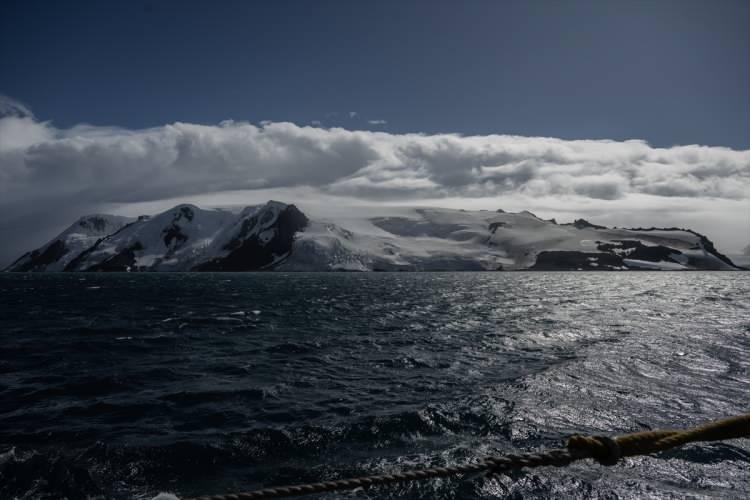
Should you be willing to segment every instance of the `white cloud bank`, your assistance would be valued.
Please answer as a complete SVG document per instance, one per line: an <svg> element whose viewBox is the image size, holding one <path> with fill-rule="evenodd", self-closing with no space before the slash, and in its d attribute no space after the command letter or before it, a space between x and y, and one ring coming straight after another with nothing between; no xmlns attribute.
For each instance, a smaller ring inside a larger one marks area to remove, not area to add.
<svg viewBox="0 0 750 500"><path fill-rule="evenodd" d="M707 232L726 251L736 251L750 242L750 152L696 145L655 148L643 141L574 140L496 135L480 136L402 134L300 126L290 123L263 122L259 125L229 121L213 126L179 123L141 130L81 125L65 130L37 120L29 113L13 112L0 118L0 235L14 254L20 245L40 244L72 216L117 205L123 211L134 204L178 198L207 199L221 205L224 192L242 190L250 203L270 194L290 203L300 196L308 200L356 200L360 203L422 204L477 208L529 209L550 217L590 216L597 222L624 225L679 225ZM29 228L21 239L18 227ZM0 263L10 256L0 255Z"/></svg>

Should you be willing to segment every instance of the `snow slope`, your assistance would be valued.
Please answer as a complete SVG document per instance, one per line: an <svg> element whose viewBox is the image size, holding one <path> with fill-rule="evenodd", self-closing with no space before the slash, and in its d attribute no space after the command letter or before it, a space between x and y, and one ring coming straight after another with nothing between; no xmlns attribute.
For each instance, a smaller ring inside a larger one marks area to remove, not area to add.
<svg viewBox="0 0 750 500"><path fill-rule="evenodd" d="M188 204L180 205L152 217L144 216L103 240L83 253L68 266L67 270L165 270L188 270L193 262L200 259L217 234L232 218L231 212L220 210L204 210Z"/></svg>
<svg viewBox="0 0 750 500"><path fill-rule="evenodd" d="M203 209L188 204L180 205L152 217L142 217L83 252L67 266L64 270L79 271L176 271L201 270L245 270L262 269L284 258L290 252L294 233L300 228L296 228L290 233L283 225L289 216L298 212L295 206L272 201L258 207L247 207L238 213L227 210Z"/></svg>
<svg viewBox="0 0 750 500"><path fill-rule="evenodd" d="M92 246L100 239L119 230L132 220L126 217L111 215L97 214L82 217L42 247L23 255L9 266L8 270L17 271L61 271L79 254Z"/></svg>
<svg viewBox="0 0 750 500"><path fill-rule="evenodd" d="M677 229L610 229L580 220L570 224L559 224L541 219L529 212L514 213L426 208L401 209L397 214L335 220L314 220L307 229L299 235L291 256L278 268L288 270L496 270L538 269L595 270L657 269L672 270L705 269L737 269L730 261L716 252L708 239L690 231Z"/></svg>
<svg viewBox="0 0 750 500"><path fill-rule="evenodd" d="M39 258L53 242L32 253L37 256L37 264L29 265L28 253L9 270L130 271L239 271L269 269L292 271L501 270L617 270L640 269L678 270L704 269L733 270L738 269L729 259L718 252L708 238L692 231L678 228L612 229L579 220L569 224L558 224L553 220L543 220L528 212L515 213L427 208L380 208L366 213L308 217L292 205L272 201L261 206L245 208L239 211L201 209L192 205L180 205L153 217L142 217L128 224L112 225L110 234L85 241L59 259L43 265Z"/></svg>

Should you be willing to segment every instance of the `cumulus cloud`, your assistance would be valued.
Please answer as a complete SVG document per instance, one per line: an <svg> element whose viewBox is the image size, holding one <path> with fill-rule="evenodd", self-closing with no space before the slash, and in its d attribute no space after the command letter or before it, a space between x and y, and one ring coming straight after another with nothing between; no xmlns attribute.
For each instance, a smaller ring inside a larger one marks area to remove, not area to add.
<svg viewBox="0 0 750 500"><path fill-rule="evenodd" d="M480 136L405 134L301 126L291 123L265 122L258 124L228 121L213 126L181 123L139 130L81 125L66 130L34 119L30 112L6 112L0 119L0 232L10 232L21 218L25 221L70 215L62 207L78 212L98 208L240 190L254 192L305 187L328 197L345 197L369 200L373 203L458 202L471 209L476 199L507 208L507 200L523 201L530 210L538 209L542 199L549 212L569 213L571 207L583 207L575 213L591 213L593 207L617 209L624 218L645 203L652 215L668 209L670 214L687 212L692 207L725 207L722 216L733 232L748 234L750 187L750 151L692 145L658 149L643 141L577 140L499 135ZM685 227L702 218L694 214L678 219ZM644 216L632 221L633 225L650 224L651 218ZM2 109L25 109L8 99Z"/></svg>

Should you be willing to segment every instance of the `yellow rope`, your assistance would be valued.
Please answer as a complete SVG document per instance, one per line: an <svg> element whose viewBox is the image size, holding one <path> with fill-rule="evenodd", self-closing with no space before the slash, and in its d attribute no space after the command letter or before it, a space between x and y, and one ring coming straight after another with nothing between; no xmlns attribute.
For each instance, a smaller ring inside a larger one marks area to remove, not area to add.
<svg viewBox="0 0 750 500"><path fill-rule="evenodd" d="M750 437L750 413L711 422L703 425L683 430L660 430L631 433L616 437L574 435L568 441L565 449L553 449L535 453L513 454L490 457L468 464L402 471L395 473L289 486L274 487L243 493L203 496L191 500L253 500L296 496L403 482L487 471L490 475L516 469L544 466L565 466L575 461L592 458L604 465L614 465L623 457L643 455L675 448L691 442L712 441Z"/></svg>

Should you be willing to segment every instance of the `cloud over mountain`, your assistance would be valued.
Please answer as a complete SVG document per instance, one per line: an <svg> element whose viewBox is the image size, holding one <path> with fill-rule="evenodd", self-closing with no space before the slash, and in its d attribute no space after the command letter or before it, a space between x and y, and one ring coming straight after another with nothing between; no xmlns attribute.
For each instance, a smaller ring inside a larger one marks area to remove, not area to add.
<svg viewBox="0 0 750 500"><path fill-rule="evenodd" d="M0 207L3 211L0 230L7 229L10 216L44 212L48 207L74 203L79 214L83 207L139 202L242 189L250 190L309 187L327 196L344 196L387 202L462 198L467 200L498 197L498 207L508 197L543 200L548 208L557 199L561 208L589 203L612 203L622 208L632 199L646 200L651 211L674 210L676 200L718 203L731 212L748 206L750 194L750 151L693 145L658 148L641 141L577 140L499 135L480 136L404 134L301 126L291 123L252 123L228 121L214 126L180 123L140 130L81 125L64 130L37 120L29 113L6 113L0 120Z"/></svg>

